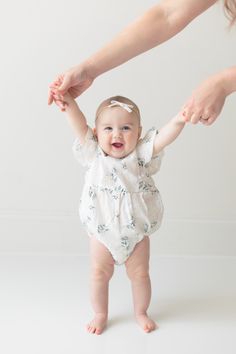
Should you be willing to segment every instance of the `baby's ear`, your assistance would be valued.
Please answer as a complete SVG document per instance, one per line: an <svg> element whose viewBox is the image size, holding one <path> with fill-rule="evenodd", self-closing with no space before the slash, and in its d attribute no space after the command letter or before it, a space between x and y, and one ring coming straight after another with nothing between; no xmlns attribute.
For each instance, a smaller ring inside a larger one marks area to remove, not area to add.
<svg viewBox="0 0 236 354"><path fill-rule="evenodd" d="M97 132L95 127L94 126L93 131L94 136L97 136Z"/></svg>

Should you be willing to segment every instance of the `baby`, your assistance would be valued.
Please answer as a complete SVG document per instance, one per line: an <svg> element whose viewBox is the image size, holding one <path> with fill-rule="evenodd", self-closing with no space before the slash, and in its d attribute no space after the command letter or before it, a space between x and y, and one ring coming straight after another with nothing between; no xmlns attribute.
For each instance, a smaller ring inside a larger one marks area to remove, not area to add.
<svg viewBox="0 0 236 354"><path fill-rule="evenodd" d="M131 281L135 316L138 323L145 332L151 332L158 326L147 314L151 296L151 286L149 274L149 236L157 230L162 222L163 208L161 197L152 177L159 170L164 147L171 143L180 133L185 125L185 118L179 114L168 122L159 132L153 128L148 131L144 137L140 139L142 129L140 121L140 113L136 104L129 99L121 96L112 97L102 102L98 108L96 114L95 128L91 129L88 125L85 117L72 97L67 94L62 98L69 121L77 137L73 146L73 151L76 158L83 166L87 167L86 177L79 208L81 221L85 227L90 238L91 270L91 300L95 315L94 319L87 325L88 332L98 334L102 333L107 323L108 315L108 285L113 273L115 264L125 264L128 277ZM57 100L61 99L55 93L54 94Z"/></svg>

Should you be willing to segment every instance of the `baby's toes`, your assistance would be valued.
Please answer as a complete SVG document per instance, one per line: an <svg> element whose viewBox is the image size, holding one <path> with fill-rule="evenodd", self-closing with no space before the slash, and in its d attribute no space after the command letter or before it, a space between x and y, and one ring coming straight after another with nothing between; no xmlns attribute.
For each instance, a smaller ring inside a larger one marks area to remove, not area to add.
<svg viewBox="0 0 236 354"><path fill-rule="evenodd" d="M144 330L146 333L150 332L150 329L148 325L146 325L144 326Z"/></svg>
<svg viewBox="0 0 236 354"><path fill-rule="evenodd" d="M98 327L94 333L98 335L100 335L102 332L103 331L99 328Z"/></svg>
<svg viewBox="0 0 236 354"><path fill-rule="evenodd" d="M90 325L87 325L87 330L89 333L93 333L94 331L94 327Z"/></svg>

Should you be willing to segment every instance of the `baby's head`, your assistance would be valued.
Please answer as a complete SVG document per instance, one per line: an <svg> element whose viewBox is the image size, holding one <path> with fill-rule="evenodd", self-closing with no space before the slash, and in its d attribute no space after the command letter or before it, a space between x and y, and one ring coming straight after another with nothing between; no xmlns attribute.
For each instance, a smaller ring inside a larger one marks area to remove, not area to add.
<svg viewBox="0 0 236 354"><path fill-rule="evenodd" d="M141 134L142 128L140 125L140 113L136 104L128 98L120 96L113 96L103 101L99 106L96 112L96 116L94 133L97 137L99 145L106 154L115 158L122 158L130 154L135 149Z"/></svg>

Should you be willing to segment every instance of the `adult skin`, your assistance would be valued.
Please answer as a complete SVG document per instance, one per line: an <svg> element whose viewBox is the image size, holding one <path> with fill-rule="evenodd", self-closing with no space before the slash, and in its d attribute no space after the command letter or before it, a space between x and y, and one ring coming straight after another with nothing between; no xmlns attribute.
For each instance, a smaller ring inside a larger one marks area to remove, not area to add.
<svg viewBox="0 0 236 354"><path fill-rule="evenodd" d="M125 29L104 47L80 64L70 69L57 77L55 81L51 84L48 97L48 102L50 105L53 101L64 110L63 94L68 91L74 98L82 94L93 82L99 75L120 65L132 58L168 40L185 28L191 21L215 4L218 0L163 0L143 14L143 15ZM199 120L204 124L209 125L213 123L220 113L224 105L225 100L227 96L236 90L236 65L222 71L210 77L197 87L183 107L183 113L188 121L196 124ZM231 24L235 23L236 15L236 0L224 0L224 7L231 20ZM58 81L62 82L59 90L57 85Z"/></svg>

